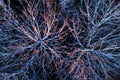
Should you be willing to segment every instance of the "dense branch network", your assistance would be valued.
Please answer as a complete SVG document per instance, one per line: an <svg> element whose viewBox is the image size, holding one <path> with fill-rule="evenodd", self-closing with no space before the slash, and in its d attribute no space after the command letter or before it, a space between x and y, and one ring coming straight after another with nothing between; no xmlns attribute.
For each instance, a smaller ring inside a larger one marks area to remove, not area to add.
<svg viewBox="0 0 120 80"><path fill-rule="evenodd" d="M115 2L114 0L56 0L24 0L26 1L21 0L17 0L19 7L13 6L11 0L8 0L7 5L5 4L0 5L0 63L0 79L3 80L119 80L120 70L120 12L120 4ZM1 3L5 2L0 2Z"/></svg>

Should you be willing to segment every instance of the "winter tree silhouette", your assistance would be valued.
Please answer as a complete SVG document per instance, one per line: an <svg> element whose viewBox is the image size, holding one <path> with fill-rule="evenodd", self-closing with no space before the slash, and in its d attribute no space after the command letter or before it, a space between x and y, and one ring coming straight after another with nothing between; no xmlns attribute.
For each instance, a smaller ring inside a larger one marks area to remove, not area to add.
<svg viewBox="0 0 120 80"><path fill-rule="evenodd" d="M120 78L120 20L120 3L113 0L5 0L0 6L0 80L119 80Z"/></svg>

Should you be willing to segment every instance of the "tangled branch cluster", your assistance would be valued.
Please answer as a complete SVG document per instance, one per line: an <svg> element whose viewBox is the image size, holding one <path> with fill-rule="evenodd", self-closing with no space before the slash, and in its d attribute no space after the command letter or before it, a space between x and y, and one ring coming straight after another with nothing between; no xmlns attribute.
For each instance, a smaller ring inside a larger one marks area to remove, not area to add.
<svg viewBox="0 0 120 80"><path fill-rule="evenodd" d="M5 5L4 4L0 6L0 80L119 80L120 78L120 21L120 4L115 2L114 0L78 0L77 2L70 0L65 1L65 0L58 1L54 0L53 1L49 0L18 0L21 6L22 10L18 7L14 8L11 8L11 4ZM19 15L14 9L21 11Z"/></svg>

